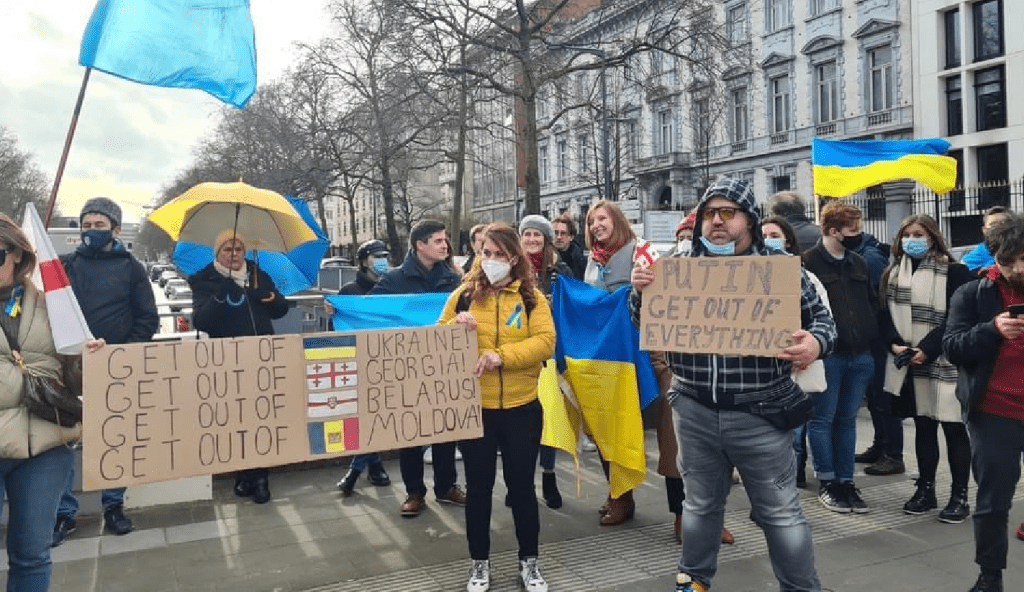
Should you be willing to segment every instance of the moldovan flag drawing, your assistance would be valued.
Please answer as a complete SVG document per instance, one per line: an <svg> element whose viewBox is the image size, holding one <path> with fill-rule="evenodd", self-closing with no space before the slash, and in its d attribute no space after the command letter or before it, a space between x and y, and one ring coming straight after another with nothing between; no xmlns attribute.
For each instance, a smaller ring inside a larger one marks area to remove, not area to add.
<svg viewBox="0 0 1024 592"><path fill-rule="evenodd" d="M627 303L629 288L622 288L611 294L561 275L554 284L552 306L556 335L556 360L575 396L582 418L606 460L610 461L609 482L612 497L618 497L642 483L646 473L646 464L641 409L658 397L658 388L648 352L639 350L639 332L631 322Z"/></svg>
<svg viewBox="0 0 1024 592"><path fill-rule="evenodd" d="M868 187L892 180L908 179L920 182L939 194L946 193L956 185L957 168L955 159L945 156L950 146L949 142L940 138L931 138L907 140L825 140L814 138L812 144L813 182L815 193L822 196L843 197Z"/></svg>
<svg viewBox="0 0 1024 592"><path fill-rule="evenodd" d="M59 259L34 205L30 203L26 207L22 230L36 251L37 265L33 273L34 284L44 290L46 303L54 344L58 353L69 355L81 354L85 343L93 338L78 302L73 292L63 266Z"/></svg>
<svg viewBox="0 0 1024 592"><path fill-rule="evenodd" d="M256 62L255 39L248 0L99 0L85 29L81 43L79 61L80 65L147 85L200 89L225 102L243 109L256 90Z"/></svg>

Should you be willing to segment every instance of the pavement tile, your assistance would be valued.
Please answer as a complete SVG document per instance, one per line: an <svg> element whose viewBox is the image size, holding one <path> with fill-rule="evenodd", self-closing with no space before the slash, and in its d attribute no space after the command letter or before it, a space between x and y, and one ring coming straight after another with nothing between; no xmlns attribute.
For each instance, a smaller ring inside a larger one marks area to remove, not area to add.
<svg viewBox="0 0 1024 592"><path fill-rule="evenodd" d="M218 521L212 520L176 526L170 526L165 529L165 536L168 544L175 544L200 540L204 540L218 538L223 535L228 534L227 530Z"/></svg>
<svg viewBox="0 0 1024 592"><path fill-rule="evenodd" d="M167 543L163 529L153 529L151 530L137 530L121 536L103 536L100 541L100 555L111 555L152 548L165 547Z"/></svg>

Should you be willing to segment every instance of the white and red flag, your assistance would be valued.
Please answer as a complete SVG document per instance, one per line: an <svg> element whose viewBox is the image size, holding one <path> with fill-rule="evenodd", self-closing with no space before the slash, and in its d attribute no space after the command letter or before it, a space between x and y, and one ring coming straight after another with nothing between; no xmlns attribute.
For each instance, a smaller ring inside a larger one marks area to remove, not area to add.
<svg viewBox="0 0 1024 592"><path fill-rule="evenodd" d="M94 339L84 318L83 313L70 285L69 280L34 205L30 203L26 207L22 229L35 249L37 258L37 266L33 273L33 283L44 290L47 308L54 344L58 353L69 355L81 354L86 342Z"/></svg>

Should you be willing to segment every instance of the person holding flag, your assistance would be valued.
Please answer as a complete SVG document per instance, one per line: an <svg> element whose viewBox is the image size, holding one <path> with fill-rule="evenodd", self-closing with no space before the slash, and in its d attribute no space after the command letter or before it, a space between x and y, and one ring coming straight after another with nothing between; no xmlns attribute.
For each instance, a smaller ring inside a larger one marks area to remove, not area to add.
<svg viewBox="0 0 1024 592"><path fill-rule="evenodd" d="M822 588L815 565L811 532L795 486L796 458L792 451L793 431L779 428L757 413L760 402L803 395L792 379L793 366L801 368L830 353L836 340L836 327L805 273L801 272L800 308L803 327L794 333L792 345L776 358L668 352L667 357L674 376L669 394L680 450L680 463L687 493L683 506L683 547L676 580L676 592L704 592L709 589L717 567L725 505L733 467L738 468L752 506L751 514L765 534L772 567L782 590L820 592ZM710 186L698 204L692 257L767 256L773 252L765 246L753 193L747 181L722 177ZM628 298L632 322L639 327L643 290L656 279L653 266L638 264L630 272L633 288Z"/></svg>
<svg viewBox="0 0 1024 592"><path fill-rule="evenodd" d="M129 252L118 238L121 231L122 212L119 205L108 197L94 197L85 202L80 214L81 243L74 252L60 259L92 335L110 344L148 342L159 329L159 317L152 288L142 264ZM74 475L72 470L68 474L58 509L51 544L58 547L76 528L76 514L80 506L72 491ZM123 535L133 531L133 524L123 509L125 488L104 489L101 496L105 528L114 534Z"/></svg>

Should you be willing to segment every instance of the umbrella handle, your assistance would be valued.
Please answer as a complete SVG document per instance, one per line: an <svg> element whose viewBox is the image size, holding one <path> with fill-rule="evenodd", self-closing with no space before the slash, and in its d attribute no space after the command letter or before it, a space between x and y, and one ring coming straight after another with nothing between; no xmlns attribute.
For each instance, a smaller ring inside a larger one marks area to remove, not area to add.
<svg viewBox="0 0 1024 592"><path fill-rule="evenodd" d="M258 254L258 250L254 249L253 251L254 263L254 268L252 272L252 289L258 289L258 273L259 269Z"/></svg>

